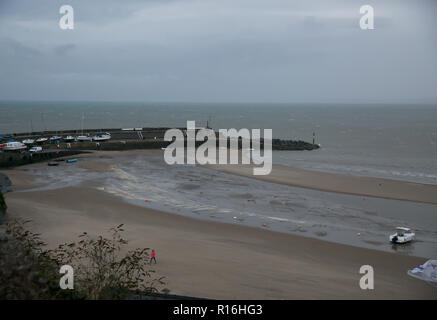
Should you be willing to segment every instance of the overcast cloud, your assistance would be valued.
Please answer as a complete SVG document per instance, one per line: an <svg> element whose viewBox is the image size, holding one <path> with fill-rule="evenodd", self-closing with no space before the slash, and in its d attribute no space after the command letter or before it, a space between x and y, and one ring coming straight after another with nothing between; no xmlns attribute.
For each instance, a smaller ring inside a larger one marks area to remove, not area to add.
<svg viewBox="0 0 437 320"><path fill-rule="evenodd" d="M409 0L332 0L150 0L98 1L82 0L48 1L0 0L0 99L49 100L182 101L225 102L370 102L407 103L416 102L437 103L437 0ZM360 5L371 4L375 10L375 30L364 31L359 28ZM75 30L61 30L59 26L59 9L62 4L72 4L75 15Z"/></svg>

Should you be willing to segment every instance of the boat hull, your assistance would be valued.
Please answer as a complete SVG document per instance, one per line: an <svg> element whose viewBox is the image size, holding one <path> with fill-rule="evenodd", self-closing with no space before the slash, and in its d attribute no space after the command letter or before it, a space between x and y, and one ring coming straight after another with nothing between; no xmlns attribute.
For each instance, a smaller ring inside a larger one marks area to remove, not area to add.
<svg viewBox="0 0 437 320"><path fill-rule="evenodd" d="M399 236L395 234L396 235L391 235L389 239L391 243L396 244L405 244L410 242L414 240L414 235L403 236Z"/></svg>
<svg viewBox="0 0 437 320"><path fill-rule="evenodd" d="M6 151L21 151L26 149L28 147L24 144L19 142L8 142L10 143L3 144L0 146L1 150Z"/></svg>
<svg viewBox="0 0 437 320"><path fill-rule="evenodd" d="M92 141L92 138L91 137L83 136L79 136L75 139L80 142L85 142Z"/></svg>

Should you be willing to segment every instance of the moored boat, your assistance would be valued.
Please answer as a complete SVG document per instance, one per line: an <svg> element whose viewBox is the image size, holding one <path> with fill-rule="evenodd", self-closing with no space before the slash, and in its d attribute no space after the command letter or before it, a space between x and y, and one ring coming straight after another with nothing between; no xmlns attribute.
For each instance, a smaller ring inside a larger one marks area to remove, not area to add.
<svg viewBox="0 0 437 320"><path fill-rule="evenodd" d="M31 145L35 143L35 140L33 139L26 139L21 142L27 145Z"/></svg>
<svg viewBox="0 0 437 320"><path fill-rule="evenodd" d="M76 139L78 141L83 142L88 141L92 141L92 138L90 136L84 135L79 135L81 136L77 136Z"/></svg>
<svg viewBox="0 0 437 320"><path fill-rule="evenodd" d="M39 138L34 142L42 144L48 141L48 138L44 137L41 137Z"/></svg>
<svg viewBox="0 0 437 320"><path fill-rule="evenodd" d="M56 142L61 140L63 138L60 136L55 135L55 136L50 137L50 142Z"/></svg>
<svg viewBox="0 0 437 320"><path fill-rule="evenodd" d="M412 232L410 228L402 227L397 227L396 229L396 233L391 235L390 236L389 238L391 243L402 244L410 242L414 239L415 235L416 234Z"/></svg>
<svg viewBox="0 0 437 320"><path fill-rule="evenodd" d="M107 141L111 139L111 134L106 132L107 133L98 133L94 136L92 138L93 141Z"/></svg>
<svg viewBox="0 0 437 320"><path fill-rule="evenodd" d="M4 144L0 144L0 149L2 149L4 151L18 151L26 149L27 147L24 143L11 141L13 142L8 142Z"/></svg>
<svg viewBox="0 0 437 320"><path fill-rule="evenodd" d="M76 140L77 139L73 136L70 135L65 137L62 139L66 142L72 142Z"/></svg>

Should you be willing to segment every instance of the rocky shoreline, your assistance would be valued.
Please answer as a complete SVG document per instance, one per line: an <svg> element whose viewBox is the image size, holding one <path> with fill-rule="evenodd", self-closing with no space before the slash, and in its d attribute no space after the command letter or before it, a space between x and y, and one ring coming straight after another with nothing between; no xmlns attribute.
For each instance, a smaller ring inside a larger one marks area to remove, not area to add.
<svg viewBox="0 0 437 320"><path fill-rule="evenodd" d="M7 192L13 191L12 190L12 184L8 176L2 173L0 173L0 225L4 223L5 219L7 206L6 205L3 194Z"/></svg>

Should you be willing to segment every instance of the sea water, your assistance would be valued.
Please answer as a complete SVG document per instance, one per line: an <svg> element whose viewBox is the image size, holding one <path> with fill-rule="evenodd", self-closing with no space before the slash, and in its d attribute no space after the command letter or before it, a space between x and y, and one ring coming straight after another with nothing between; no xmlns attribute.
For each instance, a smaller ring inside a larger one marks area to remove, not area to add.
<svg viewBox="0 0 437 320"><path fill-rule="evenodd" d="M314 132L316 143L321 144L322 148L314 151L273 151L273 163L305 169L380 177L433 184L437 184L437 105L410 105L298 104L256 104L167 103L113 102L0 102L0 134L9 133L51 130L80 129L82 125L82 114L84 128L161 127L186 127L186 120L194 120L200 126L205 126L208 120L210 126L216 129L225 128L272 129L274 138L295 139L312 142Z"/></svg>

